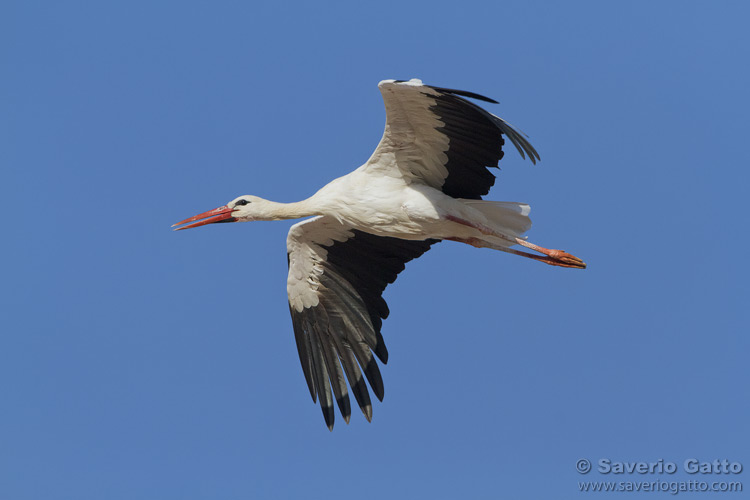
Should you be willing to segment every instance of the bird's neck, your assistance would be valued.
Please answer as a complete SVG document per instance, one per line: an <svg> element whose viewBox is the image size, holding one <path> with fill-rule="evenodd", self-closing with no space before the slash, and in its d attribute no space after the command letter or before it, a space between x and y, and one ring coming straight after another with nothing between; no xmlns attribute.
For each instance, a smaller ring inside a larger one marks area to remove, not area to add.
<svg viewBox="0 0 750 500"><path fill-rule="evenodd" d="M297 202L284 203L269 201L264 202L267 213L264 219L269 220L281 220L302 218L321 214L313 208L314 203L311 203L311 198Z"/></svg>

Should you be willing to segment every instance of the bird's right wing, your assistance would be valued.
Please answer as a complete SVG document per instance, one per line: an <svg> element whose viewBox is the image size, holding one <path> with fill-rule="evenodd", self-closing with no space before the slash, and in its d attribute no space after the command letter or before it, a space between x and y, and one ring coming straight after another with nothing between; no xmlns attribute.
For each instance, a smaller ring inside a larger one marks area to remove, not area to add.
<svg viewBox="0 0 750 500"><path fill-rule="evenodd" d="M437 240L412 241L378 236L348 228L332 218L321 216L292 225L287 240L289 271L287 286L290 309L300 361L313 401L319 400L327 426L332 430L334 422L332 390L342 415L348 424L351 412L346 382L347 378L358 404L368 421L372 416L372 404L362 370L377 398L382 400L384 393L382 378L372 352L385 364L388 356L380 331L382 322L390 312L381 295L388 284L393 282L408 262L426 252Z"/></svg>

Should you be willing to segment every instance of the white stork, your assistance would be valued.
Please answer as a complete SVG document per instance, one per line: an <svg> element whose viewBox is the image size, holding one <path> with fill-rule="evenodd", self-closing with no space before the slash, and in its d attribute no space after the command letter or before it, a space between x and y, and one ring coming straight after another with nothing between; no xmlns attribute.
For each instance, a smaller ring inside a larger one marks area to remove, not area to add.
<svg viewBox="0 0 750 500"><path fill-rule="evenodd" d="M352 172L329 183L306 200L293 203L277 203L246 194L223 206L176 223L186 229L212 223L292 219L314 216L292 226L287 237L289 272L287 282L288 299L299 356L313 402L319 399L327 427L332 430L334 423L333 397L347 424L351 414L346 377L357 402L369 422L372 416L372 405L363 373L377 398L383 400L384 389L380 371L372 353L387 364L388 355L381 333L381 324L390 312L381 294L410 260L419 257L440 240L450 240L524 256L557 266L585 269L585 262L563 251L547 249L530 243L520 236L531 227L528 204L480 200L495 182L495 176L485 167L497 167L506 135L521 155L535 163L540 156L523 135L509 123L461 97L467 97L493 103L497 101L469 92L425 85L418 79L408 81L386 80L378 84L387 109L384 136L368 161ZM532 249L542 256L508 248L516 244Z"/></svg>

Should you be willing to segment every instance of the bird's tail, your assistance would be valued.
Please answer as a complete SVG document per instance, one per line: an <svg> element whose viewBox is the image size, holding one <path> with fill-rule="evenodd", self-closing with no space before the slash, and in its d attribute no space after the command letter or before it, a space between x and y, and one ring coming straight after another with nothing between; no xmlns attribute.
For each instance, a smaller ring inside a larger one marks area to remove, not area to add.
<svg viewBox="0 0 750 500"><path fill-rule="evenodd" d="M504 202L484 200L470 200L462 199L463 203L480 212L492 223L493 229L511 237L520 237L531 228L532 224L531 220L529 216L530 208L528 204L513 202ZM512 246L514 243L494 237L488 237L493 243L507 247Z"/></svg>

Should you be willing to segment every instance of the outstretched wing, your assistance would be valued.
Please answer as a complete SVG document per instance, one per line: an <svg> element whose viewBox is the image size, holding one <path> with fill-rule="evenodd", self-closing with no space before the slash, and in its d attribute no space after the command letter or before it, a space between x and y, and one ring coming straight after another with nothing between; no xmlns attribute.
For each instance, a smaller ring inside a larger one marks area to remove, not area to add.
<svg viewBox="0 0 750 500"><path fill-rule="evenodd" d="M382 400L384 393L383 382L373 352L383 363L387 362L388 354L380 332L382 321L390 314L387 305L381 295L388 284L393 282L409 261L425 253L437 240L411 241L374 235L349 228L328 217L317 217L292 225L287 240L289 271L287 286L290 309L300 361L313 401L319 400L327 426L332 430L334 422L332 391L344 420L348 423L351 411L346 378L358 404L368 421L372 418L372 405L362 371L377 398Z"/></svg>
<svg viewBox="0 0 750 500"><path fill-rule="evenodd" d="M384 134L377 148L362 169L376 171L381 170L383 175L400 175L410 181L423 182L455 198L479 199L488 192L496 179L486 167L496 167L503 154L504 135L510 139L523 158L527 155L534 164L540 156L523 134L507 122L462 97L477 99L492 103L496 101L474 93L425 85L418 79L407 81L386 80L379 83L386 109L386 124ZM387 172L395 168L399 172Z"/></svg>

